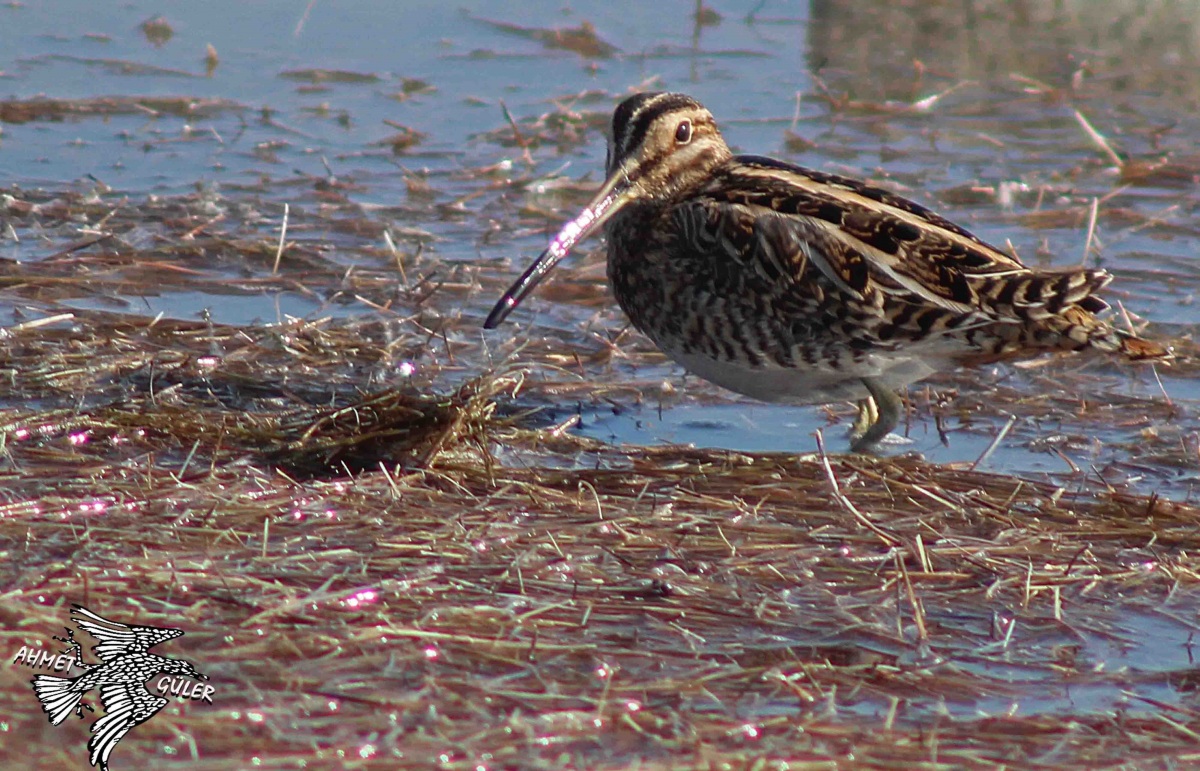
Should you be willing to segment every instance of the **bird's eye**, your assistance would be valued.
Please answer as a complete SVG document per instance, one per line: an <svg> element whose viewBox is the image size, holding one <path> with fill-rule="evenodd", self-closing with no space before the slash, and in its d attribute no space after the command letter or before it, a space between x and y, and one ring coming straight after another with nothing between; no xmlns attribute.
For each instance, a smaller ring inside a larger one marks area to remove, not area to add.
<svg viewBox="0 0 1200 771"><path fill-rule="evenodd" d="M676 143L679 145L687 144L692 139L692 123L688 119L680 122L676 129L675 136Z"/></svg>

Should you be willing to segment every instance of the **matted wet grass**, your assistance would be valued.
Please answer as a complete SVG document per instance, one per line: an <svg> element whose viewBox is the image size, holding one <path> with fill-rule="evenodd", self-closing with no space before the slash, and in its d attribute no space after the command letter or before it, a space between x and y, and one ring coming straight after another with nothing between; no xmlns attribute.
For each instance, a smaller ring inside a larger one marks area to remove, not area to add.
<svg viewBox="0 0 1200 771"><path fill-rule="evenodd" d="M435 313L434 294L494 296L502 279L459 265L457 278L436 284L416 266L391 301L393 322L347 317L235 326L90 310L59 312L6 327L0 365L8 406L1 411L0 532L7 645L49 643L74 601L124 621L186 628L187 636L163 648L196 663L217 688L215 705L172 706L121 742L115 758L145 766L181 768L424 767L464 768L801 767L945 768L991 766L1150 764L1166 757L1200 763L1192 642L1200 550L1200 510L1109 486L1088 473L1058 485L898 457L754 454L672 447L627 447L592 441L522 411L533 403L606 391L571 371L596 369L606 357L653 357L650 351L584 339L572 347L535 339L484 375L463 375L463 363L483 356L475 318ZM9 265L3 282L36 302L59 303L81 284L163 275L159 261L107 241L56 256L37 273ZM80 762L87 722L49 727L17 667L0 669L7 734L56 749L63 767ZM301 259L273 280L299 282L316 294L382 292L370 269L345 276ZM265 243L229 250L247 264L273 260ZM634 380L609 395L619 405L640 387ZM1074 409L1049 400L1022 409Z"/></svg>
<svg viewBox="0 0 1200 771"><path fill-rule="evenodd" d="M913 440L874 457L845 455L849 405L804 409L813 427L788 437L784 413L766 412L762 428L786 435L789 453L625 443L605 427L647 423L680 407L741 409L746 403L680 374L612 308L598 244L561 269L504 331L482 334L482 318L544 236L596 189L603 128L622 89L593 83L594 67L677 60L770 63L710 7L695 7L693 46L632 47L584 18L537 26L465 13L460 22L495 38L485 50L451 41L440 65L582 62L586 85L524 101L441 95L439 78L315 62L270 73L288 89L327 100L290 111L192 92L197 80L232 64L239 49L156 69L114 57L31 56L24 64L172 79L171 96L22 97L0 100L0 124L90 128L170 167L206 147L231 169L219 184L171 178L152 195L97 179L0 187L0 649L0 766L84 768L89 720L50 727L13 655L24 644L55 649L73 602L118 621L186 629L155 651L192 661L216 689L213 705L177 701L119 742L112 768L222 769L852 768L1185 768L1200 764L1200 520L1194 295L1200 287L1192 258L1200 161L1192 148L1190 49L1156 69L1136 44L1081 63L1054 46L992 48L1003 76L924 40L958 40L904 4L880 4L870 25L836 2L808 21L814 88L770 111L716 116L729 133L768 130L782 157L874 179L936 207L994 240L1012 233L1028 263L1097 262L1113 270L1117 322L1173 345L1170 368L1132 367L1097 357L1061 356L938 375L909 389L902 433ZM1089 17L1021 22L991 11L977 21L989 40L1092 29ZM367 88L377 101L413 109L357 135ZM877 35L911 35L929 61L896 61ZM465 105L487 111L462 148L445 137ZM799 27L765 13L743 22L756 35L785 37ZM1154 13L1126 24L1133 40L1164 40ZM1178 97L1171 117L1147 93ZM326 153L327 128L348 132Z"/></svg>

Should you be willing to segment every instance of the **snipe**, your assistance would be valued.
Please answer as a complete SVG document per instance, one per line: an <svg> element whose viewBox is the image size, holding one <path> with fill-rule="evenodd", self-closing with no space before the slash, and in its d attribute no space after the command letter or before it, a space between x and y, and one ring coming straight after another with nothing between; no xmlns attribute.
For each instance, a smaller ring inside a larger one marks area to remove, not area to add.
<svg viewBox="0 0 1200 771"><path fill-rule="evenodd" d="M1094 315L1109 306L1094 294L1112 279L1102 269L1031 269L918 203L858 181L757 156L733 156L709 111L691 97L675 93L641 93L625 99L614 112L604 185L581 213L563 226L543 253L502 297L483 325L495 329L577 243L601 227L608 240L608 274L617 301L635 325L668 355L693 373L730 390L765 401L807 404L860 399L852 450L868 450L896 426L902 406L896 390L946 367L1057 350L1098 349L1141 360L1168 357L1166 348L1115 329Z"/></svg>

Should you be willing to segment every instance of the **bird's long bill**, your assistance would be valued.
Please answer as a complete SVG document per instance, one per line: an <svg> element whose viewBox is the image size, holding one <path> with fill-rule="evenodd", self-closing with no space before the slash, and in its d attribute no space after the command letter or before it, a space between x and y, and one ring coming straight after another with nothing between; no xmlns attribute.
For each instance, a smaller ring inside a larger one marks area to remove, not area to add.
<svg viewBox="0 0 1200 771"><path fill-rule="evenodd" d="M517 306L546 278L557 263L567 256L573 247L597 229L629 199L629 184L624 173L619 172L612 175L580 214L565 224L543 252L504 294L491 311L483 325L484 329L493 329L500 325Z"/></svg>

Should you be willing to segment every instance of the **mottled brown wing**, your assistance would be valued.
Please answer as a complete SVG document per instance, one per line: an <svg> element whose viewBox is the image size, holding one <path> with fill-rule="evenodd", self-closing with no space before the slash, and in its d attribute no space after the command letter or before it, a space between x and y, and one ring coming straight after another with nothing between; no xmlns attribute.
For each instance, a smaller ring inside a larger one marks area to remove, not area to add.
<svg viewBox="0 0 1200 771"><path fill-rule="evenodd" d="M892 193L851 180L759 158L744 158L704 192L714 203L736 206L763 217L780 216L797 243L808 245L807 260L856 301L868 300L873 291L884 293L886 300L936 308L955 315L982 316L996 322L1025 322L1049 318L1074 305L1091 314L1108 306L1093 294L1111 279L1104 271L1074 268L1035 271L922 206Z"/></svg>
<svg viewBox="0 0 1200 771"><path fill-rule="evenodd" d="M891 347L905 341L923 340L947 331L994 321L977 309L948 302L936 303L873 268L870 260L848 239L806 216L782 215L755 205L716 202L710 198L699 198L677 207L673 213L689 252L704 262L694 267L698 275L713 276L713 291L731 296L752 296L771 307L771 313L809 330L821 326L852 346L859 344L876 348Z"/></svg>

